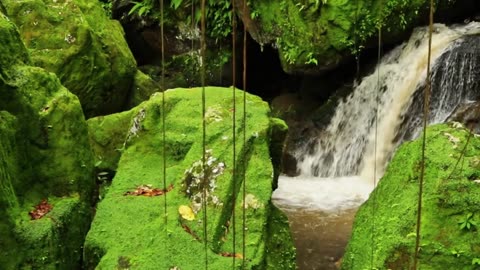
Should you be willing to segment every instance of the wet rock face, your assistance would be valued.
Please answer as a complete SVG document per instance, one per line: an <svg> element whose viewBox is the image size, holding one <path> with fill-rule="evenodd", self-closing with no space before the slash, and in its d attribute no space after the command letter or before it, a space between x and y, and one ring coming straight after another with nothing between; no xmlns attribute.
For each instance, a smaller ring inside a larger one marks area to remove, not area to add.
<svg viewBox="0 0 480 270"><path fill-rule="evenodd" d="M480 101L475 101L477 102L472 102L464 104L458 107L452 114L448 119L448 121L454 121L462 123L469 129L478 134L480 133Z"/></svg>
<svg viewBox="0 0 480 270"><path fill-rule="evenodd" d="M11 20L17 25L24 43L29 50L33 64L56 74L65 87L80 98L84 112L87 117L115 112L120 110L126 101L136 70L136 63L123 36L123 31L119 23L108 18L105 14L99 2L82 0L68 1L43 1L39 0L21 1L8 0L2 1Z"/></svg>
<svg viewBox="0 0 480 270"><path fill-rule="evenodd" d="M472 36L466 36L454 42L451 46L436 62L432 69L432 85L430 97L429 122L437 123L444 122L448 120L457 121L466 124L474 120L478 113L477 105L480 98L480 35L474 35ZM402 141L414 139L419 135L420 129L418 128L423 120L424 94L425 86L423 83L415 92L406 114L402 115L403 119L395 141Z"/></svg>

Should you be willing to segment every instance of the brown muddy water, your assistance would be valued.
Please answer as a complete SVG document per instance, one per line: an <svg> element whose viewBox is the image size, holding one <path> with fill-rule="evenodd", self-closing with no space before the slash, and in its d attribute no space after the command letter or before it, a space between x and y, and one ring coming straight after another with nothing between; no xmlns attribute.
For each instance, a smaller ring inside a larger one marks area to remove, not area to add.
<svg viewBox="0 0 480 270"><path fill-rule="evenodd" d="M273 195L273 203L287 214L292 234L297 250L297 265L299 270L331 270L338 269L339 261L343 255L352 231L353 220L357 209L368 197L372 186L356 177L347 177L332 179L309 178L301 177L293 178L283 176L279 177L279 186Z"/></svg>
<svg viewBox="0 0 480 270"><path fill-rule="evenodd" d="M356 209L345 210L337 213L327 213L319 211L307 210L302 210L282 209L288 216L292 233L297 251L297 265L299 270L331 270L338 269L338 263L344 253L344 250L351 234L352 224Z"/></svg>

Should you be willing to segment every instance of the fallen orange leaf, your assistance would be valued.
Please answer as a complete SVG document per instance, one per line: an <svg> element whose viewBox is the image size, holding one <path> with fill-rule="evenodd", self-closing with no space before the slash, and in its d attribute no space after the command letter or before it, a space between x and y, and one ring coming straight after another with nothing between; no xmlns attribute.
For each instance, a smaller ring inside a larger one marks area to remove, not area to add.
<svg viewBox="0 0 480 270"><path fill-rule="evenodd" d="M221 252L222 253L218 254L224 257L233 257L241 259L243 259L243 255L239 253L222 252Z"/></svg>
<svg viewBox="0 0 480 270"><path fill-rule="evenodd" d="M43 199L39 204L35 206L35 209L29 212L29 216L30 215L32 220L37 220L41 218L51 211L53 207L54 206L50 205L46 199Z"/></svg>
<svg viewBox="0 0 480 270"><path fill-rule="evenodd" d="M173 189L173 185L172 184L165 189L154 188L153 189L151 185L141 185L137 187L134 191L129 191L124 194L124 195L141 196L145 196L149 197L156 196L160 196L172 190Z"/></svg>

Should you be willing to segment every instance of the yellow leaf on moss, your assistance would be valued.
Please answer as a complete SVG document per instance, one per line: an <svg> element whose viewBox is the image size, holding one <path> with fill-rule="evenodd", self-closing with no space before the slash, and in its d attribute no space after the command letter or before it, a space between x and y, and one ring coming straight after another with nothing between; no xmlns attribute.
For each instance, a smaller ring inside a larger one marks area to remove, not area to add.
<svg viewBox="0 0 480 270"><path fill-rule="evenodd" d="M185 205L181 205L178 210L179 214L181 215L183 219L188 220L190 221L195 219L195 215L193 211L190 207Z"/></svg>

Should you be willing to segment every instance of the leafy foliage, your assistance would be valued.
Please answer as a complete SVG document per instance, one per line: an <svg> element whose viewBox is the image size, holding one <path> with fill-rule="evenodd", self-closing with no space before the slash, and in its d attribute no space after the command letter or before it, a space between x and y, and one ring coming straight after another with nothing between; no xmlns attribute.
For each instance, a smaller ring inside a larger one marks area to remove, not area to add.
<svg viewBox="0 0 480 270"><path fill-rule="evenodd" d="M468 213L463 220L462 220L458 222L461 231L462 230L472 230L476 228L477 227L477 223L473 220L473 213Z"/></svg>
<svg viewBox="0 0 480 270"><path fill-rule="evenodd" d="M207 26L207 35L217 41L231 34L231 21L232 19L231 4L230 0L208 0L206 6ZM164 22L167 25L173 25L181 23L199 25L201 18L201 0L171 0L165 5ZM150 0L145 0L141 1L132 1L133 5L127 15L131 17L148 18L160 23L161 15L158 1ZM192 19L192 4L194 13Z"/></svg>
<svg viewBox="0 0 480 270"><path fill-rule="evenodd" d="M133 1L134 5L133 6L128 13L128 15L136 14L137 15L141 17L142 17L149 14L153 9L154 8L154 4L152 0L144 0L146 1L134 2Z"/></svg>
<svg viewBox="0 0 480 270"><path fill-rule="evenodd" d="M175 9L175 10L179 8L183 1L184 0L171 0L170 6L174 9Z"/></svg>

